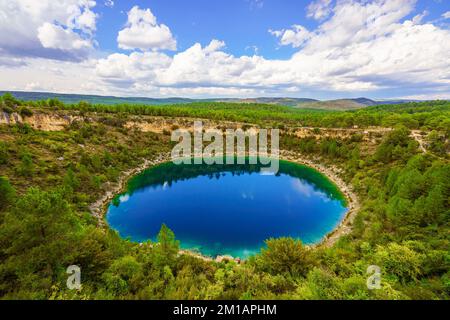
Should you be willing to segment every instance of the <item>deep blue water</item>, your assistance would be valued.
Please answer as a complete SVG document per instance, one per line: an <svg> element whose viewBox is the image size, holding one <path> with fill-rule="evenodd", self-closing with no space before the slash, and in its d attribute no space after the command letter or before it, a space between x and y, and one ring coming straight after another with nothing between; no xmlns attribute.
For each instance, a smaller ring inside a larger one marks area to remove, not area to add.
<svg viewBox="0 0 450 320"><path fill-rule="evenodd" d="M162 165L146 171L130 181L127 193L118 196L109 207L107 217L108 224L123 237L138 242L154 240L163 223L173 230L182 247L197 250L203 254L212 256L228 254L237 257L245 258L259 251L267 238L289 236L300 239L306 244L317 243L340 223L347 211L342 194L337 189L327 178L311 168L282 161L279 175L262 175L253 167L246 165L229 168L224 166L213 169L209 166L175 166L171 164Z"/></svg>

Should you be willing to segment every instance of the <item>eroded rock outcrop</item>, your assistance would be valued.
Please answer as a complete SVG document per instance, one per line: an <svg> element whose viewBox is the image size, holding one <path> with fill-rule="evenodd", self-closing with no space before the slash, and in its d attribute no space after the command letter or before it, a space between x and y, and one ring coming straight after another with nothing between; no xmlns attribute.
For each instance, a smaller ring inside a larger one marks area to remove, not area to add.
<svg viewBox="0 0 450 320"><path fill-rule="evenodd" d="M56 114L36 113L30 116L24 117L17 113L13 113L9 114L5 112L0 112L0 124L5 124L9 125L18 124L26 124L30 125L33 129L45 131L59 131L70 125L74 121L82 119L79 116L63 115Z"/></svg>

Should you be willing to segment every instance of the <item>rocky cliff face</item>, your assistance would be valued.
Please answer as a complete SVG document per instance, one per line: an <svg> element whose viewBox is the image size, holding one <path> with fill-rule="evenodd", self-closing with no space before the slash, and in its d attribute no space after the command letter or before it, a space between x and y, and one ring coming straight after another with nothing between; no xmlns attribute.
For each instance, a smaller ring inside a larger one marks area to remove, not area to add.
<svg viewBox="0 0 450 320"><path fill-rule="evenodd" d="M0 112L0 124L5 124L9 125L16 124L26 124L30 125L33 129L45 131L58 131L62 130L67 126L71 124L75 120L79 120L79 117L75 116L63 116L56 114L52 114L36 113L31 116L27 117L22 117L20 114L16 113L9 114L5 112Z"/></svg>
<svg viewBox="0 0 450 320"><path fill-rule="evenodd" d="M91 114L87 117L70 114L51 113L35 112L31 117L23 117L17 113L9 114L5 112L0 112L0 125L27 124L36 130L49 131L58 131L63 130L75 121L86 122L101 122L101 115L95 114ZM153 132L159 134L172 131L179 128L192 132L195 119L191 118L173 118L149 116L130 117L130 118L122 124L124 128L144 132ZM340 128L320 128L319 132L316 128L309 127L298 127L281 130L284 133L293 134L300 138L311 137L349 138L355 134L361 134L364 141L373 141L391 130L390 128L369 128L365 129L355 128L348 129ZM245 130L259 131L258 127L242 123L238 123L226 121L216 121L203 119L203 130L213 129L221 131L228 129L236 129L240 128Z"/></svg>

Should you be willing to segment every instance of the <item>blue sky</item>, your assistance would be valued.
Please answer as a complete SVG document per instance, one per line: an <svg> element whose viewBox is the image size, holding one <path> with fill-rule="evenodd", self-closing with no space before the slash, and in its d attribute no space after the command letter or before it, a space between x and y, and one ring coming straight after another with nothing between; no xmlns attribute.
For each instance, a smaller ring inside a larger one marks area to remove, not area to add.
<svg viewBox="0 0 450 320"><path fill-rule="evenodd" d="M57 0L14 0L0 3L0 14L14 18L0 20L0 72L5 76L0 79L0 89L9 90L72 92L112 95L160 97L173 96L200 97L229 97L286 96L326 99L363 96L382 99L393 98L450 98L450 0L234 0L220 1L194 0L190 1L174 0Z"/></svg>
<svg viewBox="0 0 450 320"><path fill-rule="evenodd" d="M154 15L158 17L159 21L169 26L177 40L179 50L185 50L195 43L207 44L213 39L222 39L227 45L227 51L235 55L244 55L253 54L256 46L260 54L267 58L288 58L296 51L291 48L278 46L277 40L266 31L270 29L280 29L301 22L310 27L317 25L314 20L306 18L306 7L310 1L269 1L259 2L242 0L212 1L205 0L189 1L175 0L171 1L157 0L149 1L141 0L139 1L116 1L114 8L103 7L98 9L101 13L98 36L101 49L108 51L117 51L116 33L112 33L111 30L120 31L127 19L126 12L135 5L145 8L150 7ZM262 2L262 6L257 4Z"/></svg>
<svg viewBox="0 0 450 320"><path fill-rule="evenodd" d="M180 0L141 0L121 1L116 0L112 8L100 3L96 11L100 13L97 37L102 50L108 52L120 51L117 45L117 33L127 21L127 12L136 5L142 8L150 8L159 21L169 26L177 40L179 50L185 50L195 43L207 44L213 39L222 39L227 45L227 51L237 56L250 54L254 53L254 47L258 47L258 52L266 58L287 59L296 51L292 47L279 46L277 40L266 31L270 29L279 30L295 24L300 24L310 29L315 28L321 23L313 19L307 18L307 8L311 1L299 0L264 0L260 1L244 0L196 0L192 1ZM446 0L437 1L431 0L417 3L415 11L405 17L405 19L413 17L417 12L429 11L427 18L431 20L440 18L442 12L450 10L450 1Z"/></svg>

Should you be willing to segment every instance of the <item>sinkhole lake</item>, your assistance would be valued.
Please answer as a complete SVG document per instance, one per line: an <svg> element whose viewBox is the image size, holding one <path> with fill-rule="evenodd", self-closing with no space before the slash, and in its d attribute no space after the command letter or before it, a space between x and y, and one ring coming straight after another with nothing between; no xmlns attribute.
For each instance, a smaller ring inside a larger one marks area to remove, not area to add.
<svg viewBox="0 0 450 320"><path fill-rule="evenodd" d="M309 167L281 160L278 175L265 175L260 173L261 165L177 165L166 163L153 167L130 179L125 193L116 196L109 206L106 218L111 228L118 231L121 237L137 242L151 240L155 241L162 224L166 224L174 233L183 248L192 250L208 256L227 255L244 258L260 251L266 239L288 236L301 239L304 244L315 244L340 224L347 211L345 197L329 179L317 171Z"/></svg>

